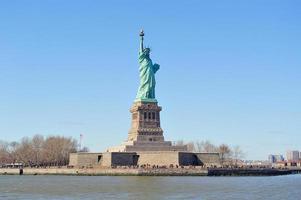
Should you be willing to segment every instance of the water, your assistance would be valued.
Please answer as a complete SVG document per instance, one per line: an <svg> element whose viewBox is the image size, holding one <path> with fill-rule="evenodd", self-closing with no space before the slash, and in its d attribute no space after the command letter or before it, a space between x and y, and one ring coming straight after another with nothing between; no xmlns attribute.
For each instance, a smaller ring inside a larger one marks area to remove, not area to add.
<svg viewBox="0 0 301 200"><path fill-rule="evenodd" d="M20 199L24 200L29 199L57 199L68 200L87 199L91 200L96 199L141 199L145 200L152 199L203 199L207 200L214 199L254 199L258 200L262 199L266 200L273 199L301 199L301 175L289 175L287 176L261 177L143 177L99 176L0 176L0 199L12 199L10 200Z"/></svg>

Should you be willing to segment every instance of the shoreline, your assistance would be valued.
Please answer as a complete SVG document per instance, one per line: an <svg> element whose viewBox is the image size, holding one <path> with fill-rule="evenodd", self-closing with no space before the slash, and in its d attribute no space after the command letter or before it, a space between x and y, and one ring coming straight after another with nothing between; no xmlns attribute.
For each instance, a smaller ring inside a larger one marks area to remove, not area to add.
<svg viewBox="0 0 301 200"><path fill-rule="evenodd" d="M259 168L234 169L226 168L211 168L207 169L203 168L143 168L83 168L85 169L72 168L24 168L22 174L20 174L20 169L16 168L0 168L0 175L59 175L82 176L273 176L282 175L297 174L301 173L301 169L281 169Z"/></svg>
<svg viewBox="0 0 301 200"><path fill-rule="evenodd" d="M143 169L145 168L83 168L85 169L74 168L70 169L66 168L23 168L23 175L62 175L85 176L208 176L208 170L206 169L165 169L159 168L155 169L149 168ZM0 175L20 175L20 169L0 168Z"/></svg>

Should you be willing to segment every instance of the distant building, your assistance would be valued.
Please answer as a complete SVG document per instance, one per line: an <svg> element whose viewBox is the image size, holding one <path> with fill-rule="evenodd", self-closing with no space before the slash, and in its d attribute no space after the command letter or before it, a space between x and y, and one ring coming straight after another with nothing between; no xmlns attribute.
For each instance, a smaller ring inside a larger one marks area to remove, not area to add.
<svg viewBox="0 0 301 200"><path fill-rule="evenodd" d="M242 165L249 167L271 167L271 163L267 162L269 161L255 160L244 160L244 164Z"/></svg>
<svg viewBox="0 0 301 200"><path fill-rule="evenodd" d="M284 161L284 156L282 155L271 155L273 154L269 155L268 159L269 161L269 163L274 163Z"/></svg>
<svg viewBox="0 0 301 200"><path fill-rule="evenodd" d="M275 155L276 161L277 162L284 161L285 160L283 155Z"/></svg>
<svg viewBox="0 0 301 200"><path fill-rule="evenodd" d="M268 157L269 164L270 163L275 163L276 162L275 155L270 154Z"/></svg>
<svg viewBox="0 0 301 200"><path fill-rule="evenodd" d="M295 151L297 150L293 151L287 151L287 161L289 161L298 162L300 157L299 156L299 151Z"/></svg>

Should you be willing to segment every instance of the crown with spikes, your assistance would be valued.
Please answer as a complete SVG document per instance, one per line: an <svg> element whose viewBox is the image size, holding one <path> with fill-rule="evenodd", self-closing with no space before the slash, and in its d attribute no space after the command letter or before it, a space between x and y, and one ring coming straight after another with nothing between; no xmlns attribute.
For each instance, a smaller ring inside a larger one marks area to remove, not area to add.
<svg viewBox="0 0 301 200"><path fill-rule="evenodd" d="M151 47L148 46L143 49L148 49L150 53L152 51Z"/></svg>

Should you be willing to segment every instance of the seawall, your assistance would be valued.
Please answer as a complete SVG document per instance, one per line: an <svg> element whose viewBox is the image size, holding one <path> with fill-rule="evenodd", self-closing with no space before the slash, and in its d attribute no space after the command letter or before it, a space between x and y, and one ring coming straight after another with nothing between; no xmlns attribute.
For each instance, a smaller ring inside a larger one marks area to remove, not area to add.
<svg viewBox="0 0 301 200"><path fill-rule="evenodd" d="M298 173L298 170L282 169L262 168L249 168L243 169L237 168L231 169L233 168L216 168L218 169L213 168L208 170L208 176L267 176L286 175L296 173Z"/></svg>
<svg viewBox="0 0 301 200"><path fill-rule="evenodd" d="M207 176L209 170L201 168L188 169L176 168L172 169L168 168L169 169L159 168L154 169L152 168L106 168L78 169L74 168L70 169L66 168L23 168L23 175L77 175L98 176L96 175L121 176ZM20 175L20 170L18 169L0 168L0 175Z"/></svg>
<svg viewBox="0 0 301 200"><path fill-rule="evenodd" d="M235 169L213 168L209 169L199 168L86 168L82 169L74 168L23 168L23 175L72 175L95 176L267 176L286 175L290 174L301 173L301 169L296 170L286 169L271 169L267 168L261 169L254 169L250 168L246 169ZM20 175L20 169L0 168L0 175Z"/></svg>

